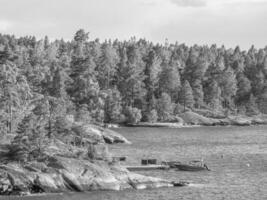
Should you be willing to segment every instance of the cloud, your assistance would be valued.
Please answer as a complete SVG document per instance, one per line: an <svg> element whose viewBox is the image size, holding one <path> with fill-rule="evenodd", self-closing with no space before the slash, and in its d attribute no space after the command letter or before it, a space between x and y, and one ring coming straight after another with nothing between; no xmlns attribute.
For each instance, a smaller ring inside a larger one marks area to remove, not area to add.
<svg viewBox="0 0 267 200"><path fill-rule="evenodd" d="M170 0L170 1L178 6L183 7L202 7L206 6L206 1L204 0Z"/></svg>
<svg viewBox="0 0 267 200"><path fill-rule="evenodd" d="M9 21L3 20L0 19L0 31L7 31L12 25Z"/></svg>

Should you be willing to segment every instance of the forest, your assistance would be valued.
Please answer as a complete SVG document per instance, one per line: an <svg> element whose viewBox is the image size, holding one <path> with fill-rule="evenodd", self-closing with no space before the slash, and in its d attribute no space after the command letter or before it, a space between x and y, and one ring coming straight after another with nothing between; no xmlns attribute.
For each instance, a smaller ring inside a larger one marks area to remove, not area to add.
<svg viewBox="0 0 267 200"><path fill-rule="evenodd" d="M248 51L243 51L238 47L227 49L223 46L219 47L215 45L195 45L190 47L184 44L175 43L155 44L144 39L132 38L128 41L108 40L102 42L98 39L89 40L89 33L81 29L76 32L72 41L56 40L50 41L48 37L38 40L33 36L19 37L0 34L0 128L1 134L31 132L33 138L35 134L42 133L49 135L64 123L63 117L70 115L74 116L75 120L93 124L114 123L162 122L172 122L176 120L176 116L189 110L206 110L223 115L251 115L266 112L267 92L267 47L257 50L253 45Z"/></svg>

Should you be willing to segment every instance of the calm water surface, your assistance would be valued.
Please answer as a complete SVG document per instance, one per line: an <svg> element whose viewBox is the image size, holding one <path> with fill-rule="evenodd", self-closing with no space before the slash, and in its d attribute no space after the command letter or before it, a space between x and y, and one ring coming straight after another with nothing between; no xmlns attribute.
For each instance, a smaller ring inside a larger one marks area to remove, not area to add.
<svg viewBox="0 0 267 200"><path fill-rule="evenodd" d="M175 129L167 128L123 128L115 129L134 143L131 145L110 145L109 147L112 153L119 156L127 156L127 165L139 165L142 158L156 158L161 161L166 160L173 160L186 161L203 158L212 171L208 172L185 172L172 170L166 171L155 171L139 172L145 175L154 176L176 181L179 180L189 181L193 184L187 187L177 188L167 188L148 190L129 190L120 192L108 191L102 192L72 193L56 195L26 197L20 198L10 197L7 199L24 199L58 200L62 199L67 200L98 200L102 199L115 200L123 199L132 200L175 200L179 199L192 200L244 200L262 200L267 199L267 126L256 126L252 127L208 127L186 128Z"/></svg>

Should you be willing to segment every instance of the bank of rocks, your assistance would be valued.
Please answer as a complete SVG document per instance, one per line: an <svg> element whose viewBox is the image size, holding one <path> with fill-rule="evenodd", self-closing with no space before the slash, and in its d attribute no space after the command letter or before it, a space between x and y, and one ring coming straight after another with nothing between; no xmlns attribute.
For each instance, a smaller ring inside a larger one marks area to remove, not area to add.
<svg viewBox="0 0 267 200"><path fill-rule="evenodd" d="M169 182L161 179L139 175L128 171L117 163L111 163L101 160L97 160L93 161L55 156L49 157L42 161L35 161L26 163L22 165L16 162L10 163L0 165L0 194L5 195L16 194L14 195L45 192L49 193L53 192L76 191L107 190L121 190L129 188L140 189L163 187L169 187L174 186Z"/></svg>
<svg viewBox="0 0 267 200"><path fill-rule="evenodd" d="M204 116L196 112L189 111L179 115L179 116L184 122L184 124L190 125L194 125L213 126L220 126L229 125L242 126L246 126L260 124L267 124L267 115L262 114L258 115L249 116L241 115L230 115L226 117L220 115L216 116L214 116L214 118Z"/></svg>
<svg viewBox="0 0 267 200"><path fill-rule="evenodd" d="M137 124L131 124L127 126L140 127L162 127L179 128L195 126L227 126L231 125L236 126L262 125L267 124L267 116L266 114L262 114L250 116L240 115L232 115L226 116L219 114L209 113L202 111L187 111L176 116L176 121L174 122L156 122L152 123L148 122L141 122Z"/></svg>
<svg viewBox="0 0 267 200"><path fill-rule="evenodd" d="M130 172L113 159L113 157L109 152L106 143L114 144L119 142L126 143L130 143L127 139L114 131L91 125L82 124L74 122L61 133L55 134L53 139L41 149L36 148L34 149L26 135L18 140L16 135L9 144L4 144L0 145L0 195L19 195L24 194L53 192L76 191L107 190L121 190L129 188L140 189L163 187L169 187L174 185L168 181L151 177L144 176Z"/></svg>

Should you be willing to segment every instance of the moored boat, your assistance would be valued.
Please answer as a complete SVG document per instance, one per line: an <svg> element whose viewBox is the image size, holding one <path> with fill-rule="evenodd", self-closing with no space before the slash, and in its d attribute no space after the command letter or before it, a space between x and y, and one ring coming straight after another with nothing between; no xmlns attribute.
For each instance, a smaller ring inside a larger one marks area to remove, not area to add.
<svg viewBox="0 0 267 200"><path fill-rule="evenodd" d="M199 171L206 170L210 171L210 170L207 166L206 164L201 161L192 161L188 163L190 164L183 163L176 161L172 161L168 162L162 162L163 165L167 165L171 168L175 168L179 170L186 171Z"/></svg>
<svg viewBox="0 0 267 200"><path fill-rule="evenodd" d="M199 171L206 170L210 171L210 169L208 169L208 167L204 164L203 166L199 166L187 164L180 164L176 165L176 168L183 171Z"/></svg>

